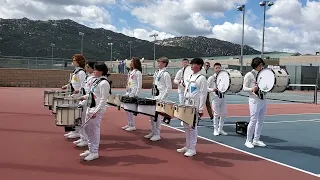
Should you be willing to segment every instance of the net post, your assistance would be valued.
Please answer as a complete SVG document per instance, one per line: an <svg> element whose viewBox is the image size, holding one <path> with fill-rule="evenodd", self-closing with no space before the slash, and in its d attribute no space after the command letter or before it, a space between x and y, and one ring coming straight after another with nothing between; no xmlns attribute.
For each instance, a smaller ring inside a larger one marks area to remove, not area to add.
<svg viewBox="0 0 320 180"><path fill-rule="evenodd" d="M317 83L314 87L314 102L317 106L317 90L318 88Z"/></svg>

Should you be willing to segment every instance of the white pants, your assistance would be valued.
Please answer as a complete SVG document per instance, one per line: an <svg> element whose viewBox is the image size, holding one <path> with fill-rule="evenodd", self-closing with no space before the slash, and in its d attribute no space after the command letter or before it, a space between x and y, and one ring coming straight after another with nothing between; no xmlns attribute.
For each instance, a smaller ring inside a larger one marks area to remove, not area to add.
<svg viewBox="0 0 320 180"><path fill-rule="evenodd" d="M88 136L86 131L85 128L83 128L79 130L81 140L87 142L88 142ZM87 106L85 105L84 104L83 109L81 116L81 120L82 124L84 124L86 119Z"/></svg>
<svg viewBox="0 0 320 180"><path fill-rule="evenodd" d="M154 118L152 116L151 119L151 132L153 135L157 135L160 136L161 126L161 121L160 116L159 114L157 122L154 122Z"/></svg>
<svg viewBox="0 0 320 180"><path fill-rule="evenodd" d="M89 151L92 153L98 153L100 141L100 125L102 117L104 113L99 111L96 115L96 117L89 120L88 124L85 126L85 130L87 134L88 138L88 143ZM88 116L88 113L87 114Z"/></svg>
<svg viewBox="0 0 320 180"><path fill-rule="evenodd" d="M212 108L214 111L214 118L213 122L214 130L222 130L223 128L224 123L226 118L226 100L225 98L221 98L215 97L212 102ZM220 116L220 120L219 122L219 118Z"/></svg>
<svg viewBox="0 0 320 180"><path fill-rule="evenodd" d="M186 143L185 147L187 147L189 149L196 150L197 138L198 135L197 124L196 124L194 129L187 124L188 123L183 123L185 132Z"/></svg>
<svg viewBox="0 0 320 180"><path fill-rule="evenodd" d="M247 131L247 141L252 142L252 140L255 141L259 141L263 125L263 123L265 119L267 108L267 102L268 101L255 98L249 98L250 119L250 120Z"/></svg>
<svg viewBox="0 0 320 180"><path fill-rule="evenodd" d="M179 97L179 102L180 104L184 104L184 92L180 92L182 93L178 93Z"/></svg>
<svg viewBox="0 0 320 180"><path fill-rule="evenodd" d="M134 116L132 112L130 112L126 111L128 120L128 126L130 127L134 127L135 125Z"/></svg>

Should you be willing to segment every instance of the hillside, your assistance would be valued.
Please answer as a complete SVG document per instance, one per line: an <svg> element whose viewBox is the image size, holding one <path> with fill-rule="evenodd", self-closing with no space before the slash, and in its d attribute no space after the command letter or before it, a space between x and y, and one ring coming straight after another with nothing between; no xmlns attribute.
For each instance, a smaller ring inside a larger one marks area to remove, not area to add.
<svg viewBox="0 0 320 180"><path fill-rule="evenodd" d="M53 48L53 56L61 58L69 58L76 53L80 53L81 45L81 37L78 32L84 32L84 40L83 51L86 58L100 60L110 60L111 47L107 43L112 42L113 59L124 59L129 58L130 54L129 41L132 41L132 56L144 57L146 59L153 59L153 43L148 41L142 40L101 28L97 29L90 28L70 20L46 21L35 21L24 18L22 19L0 19L0 55L11 56L44 57L51 57L52 53L51 43L56 44ZM157 42L156 51L156 56L166 56L170 58L193 57L216 56L233 55L235 56L240 54L240 45L216 39L201 37L192 38L190 37L176 37ZM246 45L244 54L258 54L259 52Z"/></svg>

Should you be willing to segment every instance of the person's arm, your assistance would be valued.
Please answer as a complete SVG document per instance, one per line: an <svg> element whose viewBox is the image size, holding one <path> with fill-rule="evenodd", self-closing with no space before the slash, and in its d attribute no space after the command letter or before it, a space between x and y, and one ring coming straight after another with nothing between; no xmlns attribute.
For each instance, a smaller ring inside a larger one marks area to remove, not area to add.
<svg viewBox="0 0 320 180"><path fill-rule="evenodd" d="M137 71L135 75L137 79L137 86L133 88L133 94L134 96L138 96L138 95L142 88L142 73L139 71Z"/></svg>
<svg viewBox="0 0 320 180"><path fill-rule="evenodd" d="M97 113L98 111L106 106L106 103L109 96L110 87L109 83L105 80L103 80L104 81L100 82L100 85L99 86L101 94L101 98L99 103L96 107L94 111L94 113Z"/></svg>
<svg viewBox="0 0 320 180"><path fill-rule="evenodd" d="M214 87L215 89L214 81L214 77L212 76L210 76L207 81L208 92L213 92Z"/></svg>
<svg viewBox="0 0 320 180"><path fill-rule="evenodd" d="M177 73L173 81L175 84L179 85L182 77L182 70L180 69Z"/></svg>
<svg viewBox="0 0 320 180"><path fill-rule="evenodd" d="M243 91L246 92L251 92L252 91L252 87L250 87L250 85L252 78L250 73L247 73L244 77L243 87Z"/></svg>
<svg viewBox="0 0 320 180"><path fill-rule="evenodd" d="M167 97L169 93L172 89L172 83L170 74L168 72L164 72L163 76L164 76L165 83L165 87L166 87L163 93L162 92L162 97L159 98L162 99L163 99Z"/></svg>
<svg viewBox="0 0 320 180"><path fill-rule="evenodd" d="M199 102L199 113L203 113L203 110L205 106L207 97L208 87L206 78L203 75L200 79L200 86L199 91L200 95L199 99L200 97Z"/></svg>

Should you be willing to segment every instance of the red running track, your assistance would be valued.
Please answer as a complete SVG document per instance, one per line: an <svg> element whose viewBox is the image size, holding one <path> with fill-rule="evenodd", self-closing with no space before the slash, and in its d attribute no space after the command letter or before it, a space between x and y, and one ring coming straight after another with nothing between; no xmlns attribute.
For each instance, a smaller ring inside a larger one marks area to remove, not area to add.
<svg viewBox="0 0 320 180"><path fill-rule="evenodd" d="M268 180L272 179L279 180L286 179L303 180L314 180L319 178L288 168L200 139L197 148L198 155L189 159L176 152L177 148L181 147L184 141L184 134L163 126L162 132L162 140L158 142L151 142L142 137L148 132L149 124L148 118L144 116L137 116L137 132L125 132L120 127L126 123L125 113L110 107L105 114L101 126L102 130L100 152L100 159L90 162L80 160L79 155L84 149L75 147L72 142L63 138L64 130L54 125L54 117L47 108L42 107L44 89L18 88L0 88L0 97L2 101L0 108L0 140L1 146L0 169L1 179L10 180L30 179L35 180L67 179L88 180L127 180L131 179L174 180L204 180L208 179L225 180L246 180L250 179Z"/></svg>

